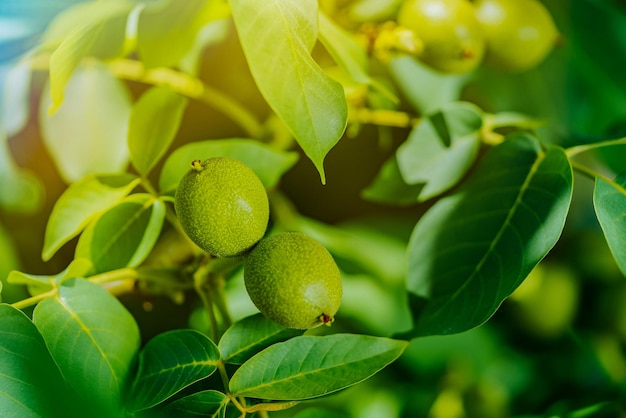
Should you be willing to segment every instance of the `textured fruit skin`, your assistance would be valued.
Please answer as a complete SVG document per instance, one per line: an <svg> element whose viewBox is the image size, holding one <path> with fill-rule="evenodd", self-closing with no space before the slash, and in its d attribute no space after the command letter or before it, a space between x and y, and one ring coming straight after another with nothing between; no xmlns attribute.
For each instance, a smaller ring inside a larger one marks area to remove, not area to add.
<svg viewBox="0 0 626 418"><path fill-rule="evenodd" d="M522 72L537 66L549 54L560 35L550 14L543 4L536 0L479 0L476 4L476 15L483 29L487 44L485 63L494 68L516 72Z"/></svg>
<svg viewBox="0 0 626 418"><path fill-rule="evenodd" d="M424 49L420 59L428 65L444 73L465 73L471 71L479 65L483 57L485 49L485 42L481 27L475 15L474 5L467 0L406 0L400 8L397 19L399 25L412 30L415 34L424 44Z"/></svg>
<svg viewBox="0 0 626 418"><path fill-rule="evenodd" d="M191 168L180 181L175 197L175 208L182 227L192 241L209 254L220 257L234 256L244 253L259 241L265 233L269 218L269 205L266 191L260 180L250 168L238 160L225 157L215 157L202 162L194 161Z"/></svg>
<svg viewBox="0 0 626 418"><path fill-rule="evenodd" d="M331 255L320 243L302 233L296 232L284 232L262 239L247 257L244 266L244 279L247 291L252 301L264 315L285 327L299 329L309 329L325 323L330 324L340 306L342 295L342 288L340 272Z"/></svg>

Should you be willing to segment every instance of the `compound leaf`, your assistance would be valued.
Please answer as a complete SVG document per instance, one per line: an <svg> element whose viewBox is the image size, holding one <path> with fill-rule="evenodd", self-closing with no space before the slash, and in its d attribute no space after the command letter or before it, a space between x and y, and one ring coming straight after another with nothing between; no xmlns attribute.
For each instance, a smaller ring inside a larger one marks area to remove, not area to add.
<svg viewBox="0 0 626 418"><path fill-rule="evenodd" d="M283 341L302 334L303 330L298 330L286 328L268 319L261 314L255 314L237 322L228 328L220 340L218 346L223 360L228 363L233 364L241 364L263 349L275 343Z"/></svg>
<svg viewBox="0 0 626 418"><path fill-rule="evenodd" d="M121 199L130 193L140 180L132 174L121 174L119 175L89 175L69 186L57 200L50 215L46 228L42 256L44 261L49 260L56 252L60 248L71 239L79 234L101 211L105 211Z"/></svg>
<svg viewBox="0 0 626 418"><path fill-rule="evenodd" d="M133 317L118 300L101 287L81 279L71 279L61 285L56 296L44 300L37 305L33 314L33 321L41 333L55 361L69 385L83 398L91 404L94 411L101 411L103 416L118 416L121 406L121 396L127 384L127 378L140 344L139 329Z"/></svg>
<svg viewBox="0 0 626 418"><path fill-rule="evenodd" d="M51 356L41 335L35 326L24 313L6 304L0 304L0 365L0 409L4 416L11 417L37 418L42 417L63 416L67 415L66 409L68 405L65 401L70 399L69 391L60 372Z"/></svg>
<svg viewBox="0 0 626 418"><path fill-rule="evenodd" d="M522 133L510 137L502 144L490 150L467 182L450 195L440 200L420 219L413 232L409 246L409 273L407 282L415 323L408 337L461 332L481 324L493 314L504 299L509 296L556 243L563 229L572 195L572 173L569 160L561 148L551 147L544 151L533 137Z"/></svg>
<svg viewBox="0 0 626 418"><path fill-rule="evenodd" d="M302 400L322 396L353 385L368 378L398 358L407 346L407 342L385 338L348 334L336 334L327 336L299 336L284 342L275 344L255 355L246 362L235 372L230 381L230 389L233 394L272 400Z"/></svg>
<svg viewBox="0 0 626 418"><path fill-rule="evenodd" d="M261 92L268 103L289 128L305 153L312 161L320 173L322 183L326 183L323 162L326 155L342 136L347 122L347 107L343 87L327 75L311 57L311 50L317 39L317 23L318 19L317 0L276 0L260 2L253 0L230 0L235 25L251 72Z"/></svg>
<svg viewBox="0 0 626 418"><path fill-rule="evenodd" d="M611 252L617 263L622 273L626 275L626 236L624 233L626 230L626 173L622 173L611 183L601 179L596 179L593 201L596 213L598 219Z"/></svg>
<svg viewBox="0 0 626 418"><path fill-rule="evenodd" d="M295 164L298 158L298 153L276 150L255 140L233 138L231 139L209 140L190 143L177 148L167 159L162 170L159 182L159 188L164 193L170 193L174 191L183 175L190 169L190 163L196 159L203 160L214 157L229 157L237 159L249 166L257 175L267 189L274 188L281 176Z"/></svg>
<svg viewBox="0 0 626 418"><path fill-rule="evenodd" d="M134 105L130 115L128 138L128 145L132 163L140 174L146 175L166 152L174 139L180 125L184 110L187 104L187 99L174 92L167 86L159 86L151 89L144 93Z"/></svg>
<svg viewBox="0 0 626 418"><path fill-rule="evenodd" d="M162 402L186 387L199 380L209 376L216 370L219 359L219 352L217 347L209 338L194 330L182 329L165 332L158 335L150 340L140 352L138 362L138 371L133 383L130 400L134 411L150 408Z"/></svg>
<svg viewBox="0 0 626 418"><path fill-rule="evenodd" d="M147 257L154 245L161 231L165 216L165 203L149 194L134 194L129 196L103 214L94 222L88 226L79 239L75 253L76 258L83 257L93 262L93 273L103 272L126 267L136 267Z"/></svg>

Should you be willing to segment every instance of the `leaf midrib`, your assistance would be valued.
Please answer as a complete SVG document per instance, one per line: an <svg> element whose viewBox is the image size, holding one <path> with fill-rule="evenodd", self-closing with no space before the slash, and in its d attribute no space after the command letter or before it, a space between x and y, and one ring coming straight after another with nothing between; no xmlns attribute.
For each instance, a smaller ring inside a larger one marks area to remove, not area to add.
<svg viewBox="0 0 626 418"><path fill-rule="evenodd" d="M531 182L539 167L545 158L545 152L541 151L537 154L537 158L531 167L527 176L520 188L517 198L508 213L492 242L481 259L468 277L460 287L434 312L433 317L445 310L447 306L457 299L458 296L467 288L474 278L481 270L483 266L498 244L511 220L516 213L518 208L523 202L523 197L528 189Z"/></svg>

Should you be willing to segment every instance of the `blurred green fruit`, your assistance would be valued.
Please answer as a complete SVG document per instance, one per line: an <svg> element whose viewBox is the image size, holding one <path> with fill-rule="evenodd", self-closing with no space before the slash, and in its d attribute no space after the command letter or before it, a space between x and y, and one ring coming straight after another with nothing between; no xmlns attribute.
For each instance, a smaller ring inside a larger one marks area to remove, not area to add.
<svg viewBox="0 0 626 418"><path fill-rule="evenodd" d="M299 329L307 329L332 322L341 302L342 294L342 286L340 272L331 255L320 243L300 232L285 232L265 238L249 253L244 265L244 279L247 291L252 301L264 315L285 327Z"/></svg>
<svg viewBox="0 0 626 418"><path fill-rule="evenodd" d="M474 5L467 0L408 0L403 3L398 15L398 24L412 30L423 43L424 49L420 57L423 62L444 73L463 73L471 71L479 65L484 54L485 44L483 33L475 14Z"/></svg>
<svg viewBox="0 0 626 418"><path fill-rule="evenodd" d="M221 157L215 157L202 162L198 160L192 162L192 168L180 181L175 197L175 208L182 227L193 242L211 255L222 257L239 255L247 251L261 239L265 233L269 217L269 206L267 194L263 185L254 172L247 166L236 159Z"/></svg>
<svg viewBox="0 0 626 418"><path fill-rule="evenodd" d="M476 5L476 15L483 29L487 45L485 63L493 67L510 71L525 71L538 65L549 54L560 35L550 14L543 4L536 0L477 0Z"/></svg>

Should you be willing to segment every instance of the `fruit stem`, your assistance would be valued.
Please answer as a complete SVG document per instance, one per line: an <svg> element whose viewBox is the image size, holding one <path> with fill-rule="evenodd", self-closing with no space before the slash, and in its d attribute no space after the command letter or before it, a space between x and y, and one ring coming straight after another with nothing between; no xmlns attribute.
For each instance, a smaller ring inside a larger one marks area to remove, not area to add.
<svg viewBox="0 0 626 418"><path fill-rule="evenodd" d="M199 267L193 275L195 289L202 301L206 312L207 312L207 317L211 327L212 338L215 343L219 342L220 334L216 316L214 310L214 306L211 294L211 289L208 283L209 275L210 273L206 263L201 263Z"/></svg>

